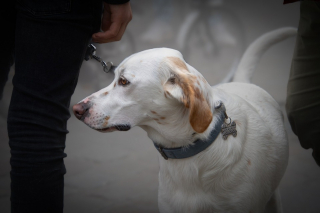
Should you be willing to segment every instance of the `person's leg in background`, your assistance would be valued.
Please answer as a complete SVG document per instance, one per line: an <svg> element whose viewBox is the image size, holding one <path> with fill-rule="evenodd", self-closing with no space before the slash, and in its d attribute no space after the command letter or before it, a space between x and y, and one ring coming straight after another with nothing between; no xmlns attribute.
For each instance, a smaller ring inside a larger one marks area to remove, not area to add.
<svg viewBox="0 0 320 213"><path fill-rule="evenodd" d="M80 67L91 35L99 30L102 5L101 1L42 0L36 3L32 1L20 0L17 5L17 17L15 39L15 75L13 79L14 86L8 116L8 125L9 143L11 150L11 212L54 213L63 212L63 194L65 167L62 159L67 156L64 152L66 135L68 133L66 124L70 116L69 109L70 99L76 85Z"/></svg>
<svg viewBox="0 0 320 213"><path fill-rule="evenodd" d="M287 98L286 109L289 121L291 125L293 132L298 136L301 146L306 149L313 148L313 153L312 154L318 165L320 166L320 3L312 1L302 1L300 7L300 18L296 43L287 90Z"/></svg>

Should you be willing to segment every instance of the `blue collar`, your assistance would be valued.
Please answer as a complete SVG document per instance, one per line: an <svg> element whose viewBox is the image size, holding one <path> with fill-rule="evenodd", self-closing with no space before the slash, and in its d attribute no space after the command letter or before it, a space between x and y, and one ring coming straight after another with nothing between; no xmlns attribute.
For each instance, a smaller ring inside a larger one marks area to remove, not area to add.
<svg viewBox="0 0 320 213"><path fill-rule="evenodd" d="M225 116L224 112L219 112L219 119L215 125L209 136L207 140L201 140L199 139L194 142L194 144L187 147L168 148L164 148L158 145L154 142L153 141L154 145L159 152L162 156L163 158L167 160L168 158L177 159L181 159L191 157L201 152L211 145L215 140L218 136L221 131L222 124L223 124L226 117Z"/></svg>

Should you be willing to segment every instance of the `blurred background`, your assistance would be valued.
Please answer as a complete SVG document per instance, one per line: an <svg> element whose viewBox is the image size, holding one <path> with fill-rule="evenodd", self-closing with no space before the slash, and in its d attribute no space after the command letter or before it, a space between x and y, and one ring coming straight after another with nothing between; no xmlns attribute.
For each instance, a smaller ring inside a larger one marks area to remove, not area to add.
<svg viewBox="0 0 320 213"><path fill-rule="evenodd" d="M120 42L100 45L96 45L98 56L117 65L128 56L142 50L159 47L167 47L179 50L184 56L185 60L203 74L209 83L213 85L223 82L233 73L241 56L246 47L262 34L277 28L288 26L297 27L299 19L299 3L283 5L281 0L270 0L266 1L258 0L204 0L200 1L192 0L131 0L133 19ZM65 213L126 212L158 212L157 202L158 174L159 167L158 160L158 154L151 141L143 130L137 127L127 132L118 132L103 134L90 129L72 115L68 123L69 134L67 135L66 152L68 156L65 160L67 171L65 178ZM297 213L320 213L320 168L316 166L311 154L311 150L305 150L301 148L298 139L293 133L285 116L285 122L290 148L289 164L280 186L284 212ZM268 50L261 60L254 75L253 83L263 88L272 95L282 108L284 115L285 111L286 87L289 75L291 60L294 48L295 38L291 38L273 46ZM4 99L0 104L0 213L10 213L10 152L6 127L6 113L10 100L12 85L11 81L14 74L14 66L10 73L9 80L5 89ZM93 60L83 62L78 85L71 101L71 106L92 93L109 85L113 78L112 74L105 74L100 64Z"/></svg>

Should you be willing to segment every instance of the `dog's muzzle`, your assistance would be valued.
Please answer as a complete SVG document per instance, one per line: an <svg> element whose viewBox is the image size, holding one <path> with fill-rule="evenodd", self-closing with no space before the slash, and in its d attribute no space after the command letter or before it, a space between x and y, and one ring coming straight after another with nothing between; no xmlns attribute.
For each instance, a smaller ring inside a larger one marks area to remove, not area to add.
<svg viewBox="0 0 320 213"><path fill-rule="evenodd" d="M78 119L83 121L85 117L89 116L90 114L89 115L89 110L92 104L90 103L92 102L83 103L85 102L79 102L81 103L76 104L72 107L74 115L78 118Z"/></svg>

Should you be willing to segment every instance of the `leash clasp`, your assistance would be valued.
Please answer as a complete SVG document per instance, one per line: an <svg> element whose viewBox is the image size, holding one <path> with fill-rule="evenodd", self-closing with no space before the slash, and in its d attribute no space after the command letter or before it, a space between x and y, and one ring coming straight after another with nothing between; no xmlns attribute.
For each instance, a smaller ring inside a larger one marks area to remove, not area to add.
<svg viewBox="0 0 320 213"><path fill-rule="evenodd" d="M107 63L103 61L100 57L96 55L96 48L93 44L89 44L87 48L85 56L85 60L87 61L92 58L99 62L102 66L103 67L103 71L107 73L110 71L114 71L116 67L117 66L113 66L113 63L108 61Z"/></svg>

